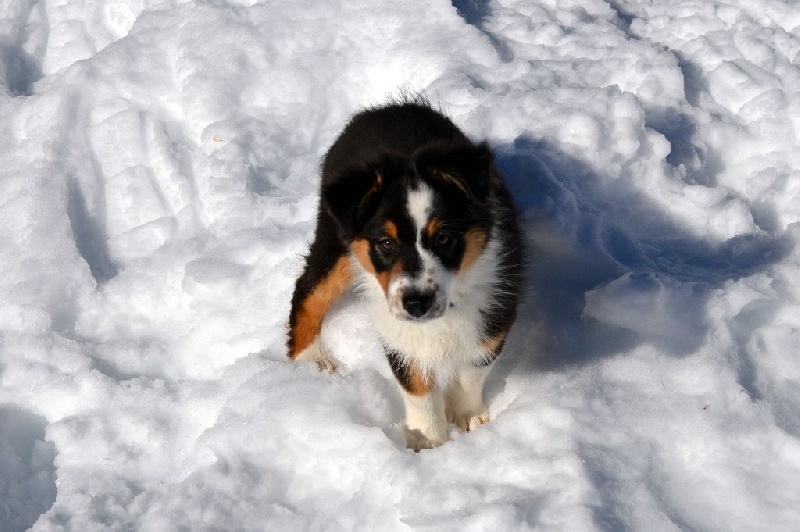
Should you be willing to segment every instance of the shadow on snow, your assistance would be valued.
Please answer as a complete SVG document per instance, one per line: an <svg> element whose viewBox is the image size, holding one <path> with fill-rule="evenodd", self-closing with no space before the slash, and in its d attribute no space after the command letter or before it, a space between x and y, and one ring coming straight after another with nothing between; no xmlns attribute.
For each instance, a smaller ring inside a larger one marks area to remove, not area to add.
<svg viewBox="0 0 800 532"><path fill-rule="evenodd" d="M2 530L10 532L23 531L32 526L42 514L50 509L55 501L57 492L55 460L56 452L55 447L45 440L46 419L14 406L0 404L0 521Z"/></svg>
<svg viewBox="0 0 800 532"><path fill-rule="evenodd" d="M772 236L764 233L740 235L718 244L693 235L689 227L672 219L625 180L604 178L584 162L565 154L550 144L520 137L511 145L496 147L496 166L505 177L518 206L527 241L528 291L520 309L520 317L507 350L524 358L534 345L533 366L541 370L569 364L581 363L628 350L641 343L652 342L665 352L678 356L691 354L704 342L708 330L707 303L712 290L730 281L761 272L787 255L795 244L789 235ZM591 298L591 312L587 312L588 293L599 289L602 296ZM616 297L628 308L613 307Z"/></svg>

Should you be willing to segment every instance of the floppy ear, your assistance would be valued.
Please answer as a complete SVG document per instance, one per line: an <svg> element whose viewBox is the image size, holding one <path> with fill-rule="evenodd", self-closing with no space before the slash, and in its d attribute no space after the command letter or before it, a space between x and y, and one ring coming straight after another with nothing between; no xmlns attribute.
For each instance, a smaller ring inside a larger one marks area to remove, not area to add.
<svg viewBox="0 0 800 532"><path fill-rule="evenodd" d="M456 188L466 195L469 199L478 203L485 203L489 198L492 186L491 174L494 155L485 143L483 142L476 146L466 144L447 147L437 147L419 154L415 163L418 173L425 173L443 184Z"/></svg>
<svg viewBox="0 0 800 532"><path fill-rule="evenodd" d="M384 178L380 170L372 169L360 169L346 172L333 182L323 186L321 193L321 202L338 224L344 237L349 240L360 231L379 205L384 187Z"/></svg>

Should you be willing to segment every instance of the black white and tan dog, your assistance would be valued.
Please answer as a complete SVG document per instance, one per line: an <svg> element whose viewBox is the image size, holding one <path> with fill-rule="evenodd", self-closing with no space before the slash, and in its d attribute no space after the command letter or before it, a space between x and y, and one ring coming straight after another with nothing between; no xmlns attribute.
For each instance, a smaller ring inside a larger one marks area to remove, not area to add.
<svg viewBox="0 0 800 532"><path fill-rule="evenodd" d="M335 366L320 338L322 323L331 306L354 285L367 302L393 373L402 388L406 411L406 434L409 448L417 449L438 447L448 439L448 420L467 432L489 421L489 413L483 399L483 385L493 361L500 353L516 315L522 275L520 237L511 197L493 163L493 154L485 143L474 144L448 119L423 100L393 102L355 114L326 155L322 167L321 194L315 237L293 294L289 324L288 354L291 359L313 361L332 372Z"/></svg>

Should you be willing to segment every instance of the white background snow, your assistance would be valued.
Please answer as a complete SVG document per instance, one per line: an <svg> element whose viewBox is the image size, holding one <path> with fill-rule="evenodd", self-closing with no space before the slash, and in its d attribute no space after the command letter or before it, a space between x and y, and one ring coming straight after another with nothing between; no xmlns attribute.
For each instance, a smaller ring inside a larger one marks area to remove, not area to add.
<svg viewBox="0 0 800 532"><path fill-rule="evenodd" d="M800 250L800 6L792 0L413 0L401 1L138 0L0 0L0 530L602 530L787 531L800 529ZM284 330L293 285L314 226L319 160L351 114L403 90L424 92L475 139L489 139L517 200L528 238L529 289L513 334L486 387L493 423L419 455L405 450L400 396L365 312L355 299L342 306L323 331L344 368L332 377L284 358Z"/></svg>

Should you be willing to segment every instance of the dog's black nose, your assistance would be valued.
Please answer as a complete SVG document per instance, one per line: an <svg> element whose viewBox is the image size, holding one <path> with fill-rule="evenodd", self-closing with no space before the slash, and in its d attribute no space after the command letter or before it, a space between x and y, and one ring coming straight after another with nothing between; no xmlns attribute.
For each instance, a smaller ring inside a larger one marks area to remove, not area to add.
<svg viewBox="0 0 800 532"><path fill-rule="evenodd" d="M416 318L418 318L426 314L432 306L434 302L434 297L432 293L418 292L411 292L403 295L403 306L407 313Z"/></svg>

